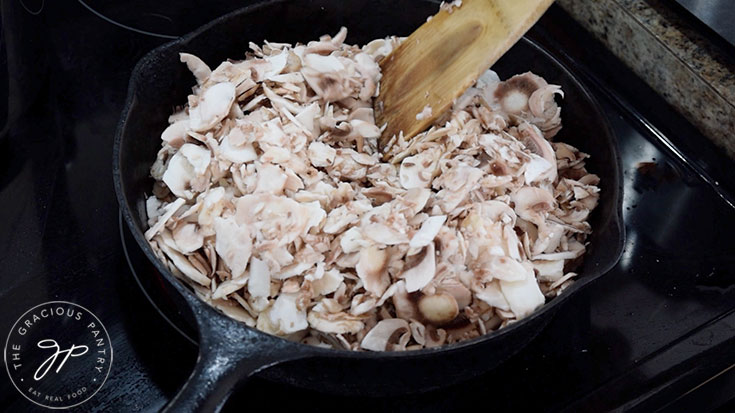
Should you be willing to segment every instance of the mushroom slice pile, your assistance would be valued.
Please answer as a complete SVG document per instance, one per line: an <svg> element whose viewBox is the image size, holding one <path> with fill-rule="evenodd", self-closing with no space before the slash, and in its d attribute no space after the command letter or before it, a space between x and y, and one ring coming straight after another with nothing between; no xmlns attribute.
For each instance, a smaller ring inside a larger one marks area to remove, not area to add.
<svg viewBox="0 0 735 413"><path fill-rule="evenodd" d="M161 130L161 148L150 171L156 182L146 203L149 227L145 235L160 258L205 301L235 319L269 333L315 345L367 351L407 350L432 347L480 336L527 316L572 283L591 228L587 220L599 198L599 178L585 170L586 155L570 145L550 140L561 128L561 111L554 98L563 95L560 88L529 72L502 81L492 70L485 73L436 124L409 144L396 137L381 151L377 148L382 125L376 125L372 105L380 90L380 61L402 41L396 38L377 39L362 47L346 44L344 30L305 44L266 43L252 46L243 61L228 60L213 68L192 54L180 54L196 80L187 104L169 118L169 126Z"/></svg>

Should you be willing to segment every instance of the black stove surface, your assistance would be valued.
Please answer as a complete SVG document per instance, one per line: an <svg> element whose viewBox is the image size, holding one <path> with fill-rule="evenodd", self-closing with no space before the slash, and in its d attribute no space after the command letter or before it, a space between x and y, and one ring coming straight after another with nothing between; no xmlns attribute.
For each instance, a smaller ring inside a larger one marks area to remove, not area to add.
<svg viewBox="0 0 735 413"><path fill-rule="evenodd" d="M362 398L327 395L254 378L239 388L225 406L226 412L262 406L312 410L452 411L484 405L494 410L604 411L616 409L697 411L734 408L735 392L735 178L730 161L562 11L554 6L530 34L574 69L603 104L620 142L625 178L625 221L628 236L624 256L612 271L567 303L534 341L501 366L471 381L427 393L393 398ZM152 411L160 409L186 379L196 359L197 346L182 334L187 328L160 302L154 307L138 284L145 281L146 264L120 224L111 171L113 134L126 96L128 76L137 60L150 49L219 15L243 6L243 2L219 1L161 2L2 1L2 70L8 101L0 103L0 114L7 114L0 144L0 340L20 316L34 305L57 299L76 303L90 309L107 328L115 354L108 380L99 392L74 411ZM0 407L9 412L41 410L21 396L3 372L0 379Z"/></svg>
<svg viewBox="0 0 735 413"><path fill-rule="evenodd" d="M735 19L735 4L730 0L676 0L681 6L698 19L710 29L726 40L729 45L735 47L735 26L732 24Z"/></svg>

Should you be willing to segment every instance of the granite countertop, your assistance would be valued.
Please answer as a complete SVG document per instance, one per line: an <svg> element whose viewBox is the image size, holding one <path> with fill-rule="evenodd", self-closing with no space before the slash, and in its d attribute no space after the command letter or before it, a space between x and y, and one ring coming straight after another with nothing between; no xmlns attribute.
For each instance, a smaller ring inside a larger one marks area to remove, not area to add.
<svg viewBox="0 0 735 413"><path fill-rule="evenodd" d="M706 37L689 21L672 9L668 1L656 0L599 0L591 2L586 0L558 0L557 3L602 42L640 77L717 145L725 150L731 158L735 158L735 56Z"/></svg>

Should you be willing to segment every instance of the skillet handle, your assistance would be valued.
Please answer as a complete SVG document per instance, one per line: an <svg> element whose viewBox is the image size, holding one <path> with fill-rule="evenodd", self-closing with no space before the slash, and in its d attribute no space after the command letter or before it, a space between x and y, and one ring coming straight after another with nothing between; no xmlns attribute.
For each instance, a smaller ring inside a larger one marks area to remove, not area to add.
<svg viewBox="0 0 735 413"><path fill-rule="evenodd" d="M235 385L262 370L285 361L308 357L310 353L298 344L246 328L241 324L219 313L200 302L194 309L196 319L199 326L199 354L194 370L178 393L161 411L167 413L210 412L217 412L221 409Z"/></svg>

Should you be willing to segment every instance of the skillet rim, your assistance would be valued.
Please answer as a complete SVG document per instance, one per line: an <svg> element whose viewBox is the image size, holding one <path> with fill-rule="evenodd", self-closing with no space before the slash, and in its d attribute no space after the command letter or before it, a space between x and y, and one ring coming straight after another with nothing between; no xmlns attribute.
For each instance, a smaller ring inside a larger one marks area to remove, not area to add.
<svg viewBox="0 0 735 413"><path fill-rule="evenodd" d="M258 335L262 338L275 341L278 345L305 353L305 357L320 357L362 359L418 359L467 350L512 333L535 320L555 311L574 294L611 270L620 259L625 241L625 229L622 216L623 180L620 156L617 143L617 138L601 105L579 76L575 75L572 69L535 41L525 36L519 40L541 54L559 69L581 92L581 98L588 101L592 110L602 121L601 128L608 137L613 163L605 166L614 168L615 182L607 190L614 190L612 202L614 208L603 228L612 235L618 235L614 253L609 255L615 258L581 276L560 295L548 301L530 315L501 329L467 340L438 347L407 351L384 351L380 352L327 349L291 341L250 327L220 312L202 300L181 280L174 276L155 254L137 224L123 187L121 167L122 144L131 111L136 102L136 95L144 68L164 52L177 48L181 49L194 39L207 33L211 29L237 16L251 13L263 7L286 2L289 0L262 0L221 16L178 38L165 43L146 53L136 64L131 72L126 99L115 133L113 151L113 179L117 200L125 222L138 245L166 281L169 288L174 288L186 302L186 306L193 312L200 342L203 331L201 323L205 322L212 326L217 324L201 318L217 317L234 322L238 326Z"/></svg>

